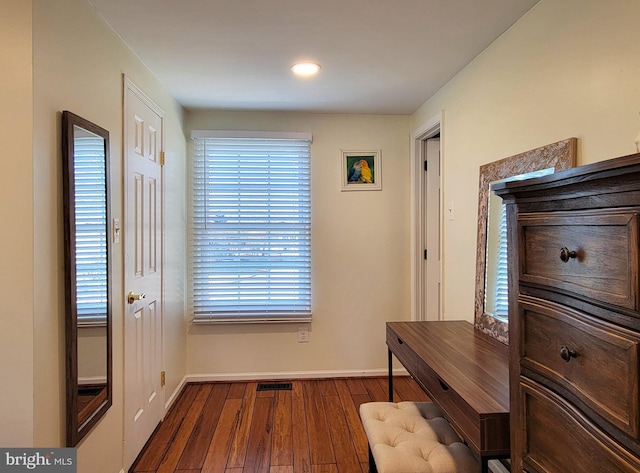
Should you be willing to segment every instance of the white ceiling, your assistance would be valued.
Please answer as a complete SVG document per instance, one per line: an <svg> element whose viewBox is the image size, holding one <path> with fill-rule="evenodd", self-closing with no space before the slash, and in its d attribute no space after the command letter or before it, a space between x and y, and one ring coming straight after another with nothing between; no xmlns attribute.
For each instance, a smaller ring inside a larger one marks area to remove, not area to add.
<svg viewBox="0 0 640 473"><path fill-rule="evenodd" d="M538 0L89 0L99 13L184 107L247 110L287 110L338 113L411 114L452 77L537 3ZM289 67L298 60L314 61L323 65L320 74L314 78L301 79L293 76Z"/></svg>

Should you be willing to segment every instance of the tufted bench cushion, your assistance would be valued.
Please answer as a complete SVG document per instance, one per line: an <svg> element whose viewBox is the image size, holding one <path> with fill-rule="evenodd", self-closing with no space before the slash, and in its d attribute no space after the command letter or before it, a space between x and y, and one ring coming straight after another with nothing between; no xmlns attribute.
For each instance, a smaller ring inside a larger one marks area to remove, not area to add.
<svg viewBox="0 0 640 473"><path fill-rule="evenodd" d="M479 471L479 463L471 451L460 439L437 407L431 402L371 402L360 405L360 416L368 439L371 455L376 464L374 469L370 464L370 471L381 473L467 473Z"/></svg>

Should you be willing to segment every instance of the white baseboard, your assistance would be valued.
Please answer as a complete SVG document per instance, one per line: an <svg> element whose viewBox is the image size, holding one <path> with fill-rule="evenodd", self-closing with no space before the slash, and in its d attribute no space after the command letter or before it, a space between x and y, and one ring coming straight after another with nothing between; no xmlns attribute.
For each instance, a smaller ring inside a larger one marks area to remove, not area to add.
<svg viewBox="0 0 640 473"><path fill-rule="evenodd" d="M375 370L347 370L333 371L329 370L307 371L273 372L262 372L203 374L199 374L185 375L183 378L165 402L165 414L170 409L187 383L198 382L217 382L244 381L277 380L317 379L361 377L388 376L388 369L377 369ZM403 368L396 368L393 372L393 376L407 376L408 372Z"/></svg>
<svg viewBox="0 0 640 473"><path fill-rule="evenodd" d="M358 377L388 376L388 369L375 369L373 370L343 370L335 371L329 370L307 371L269 372L224 373L208 373L185 375L186 382L236 381L243 381L305 379L341 378ZM393 371L393 375L405 376L409 373L403 368L398 368Z"/></svg>
<svg viewBox="0 0 640 473"><path fill-rule="evenodd" d="M78 386L87 385L107 384L107 377L105 376L98 376L94 377L79 377L78 380Z"/></svg>
<svg viewBox="0 0 640 473"><path fill-rule="evenodd" d="M184 376L180 382L165 402L165 414L169 410L181 392L185 384L190 381L187 380L187 376Z"/></svg>

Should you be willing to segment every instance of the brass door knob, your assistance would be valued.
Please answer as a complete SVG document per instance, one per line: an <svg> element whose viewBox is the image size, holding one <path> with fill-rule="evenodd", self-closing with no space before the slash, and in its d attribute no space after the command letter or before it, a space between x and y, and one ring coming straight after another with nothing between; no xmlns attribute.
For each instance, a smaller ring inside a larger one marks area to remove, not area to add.
<svg viewBox="0 0 640 473"><path fill-rule="evenodd" d="M135 301L143 299L147 296L146 295L145 293L136 294L132 292L128 292L127 298L128 304L134 304Z"/></svg>

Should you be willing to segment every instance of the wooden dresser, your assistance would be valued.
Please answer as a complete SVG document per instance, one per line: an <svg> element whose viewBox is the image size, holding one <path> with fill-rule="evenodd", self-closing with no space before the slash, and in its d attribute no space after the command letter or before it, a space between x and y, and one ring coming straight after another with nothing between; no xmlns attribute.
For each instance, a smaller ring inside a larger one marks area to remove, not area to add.
<svg viewBox="0 0 640 473"><path fill-rule="evenodd" d="M640 472L639 352L640 344L640 301L639 278L640 254L640 153L576 168L533 180L501 184L495 189L507 204L510 286L509 292L511 444L512 471L543 472Z"/></svg>

